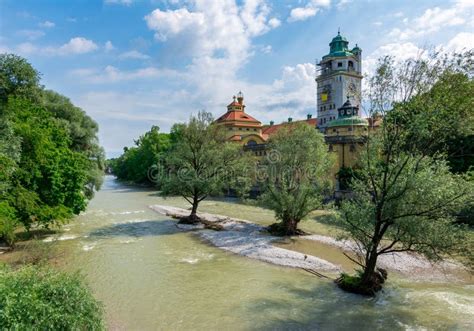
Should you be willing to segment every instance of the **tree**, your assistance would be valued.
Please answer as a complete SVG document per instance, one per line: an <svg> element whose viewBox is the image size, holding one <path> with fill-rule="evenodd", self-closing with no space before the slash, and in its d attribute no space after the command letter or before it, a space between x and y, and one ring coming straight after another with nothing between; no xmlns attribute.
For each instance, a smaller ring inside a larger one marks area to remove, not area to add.
<svg viewBox="0 0 474 331"><path fill-rule="evenodd" d="M321 133L305 123L291 125L282 129L269 140L267 156L261 164L267 175L262 184L263 193L261 199L265 206L275 211L275 216L280 222L270 226L270 232L279 235L290 235L301 234L297 227L299 222L312 211L321 207L323 196L329 192L330 186L330 171L332 164L332 160L328 153L324 138Z"/></svg>
<svg viewBox="0 0 474 331"><path fill-rule="evenodd" d="M13 119L13 127L15 134L21 141L21 152L17 168L12 175L10 188L3 198L16 208L16 216L28 230L33 223L40 224L47 226L53 222L63 220L85 209L87 200L83 192L87 176L88 159L82 154L70 149L70 138L64 128L57 123L51 114L47 113L43 108L23 99L10 98L6 108L7 112L15 115Z"/></svg>
<svg viewBox="0 0 474 331"><path fill-rule="evenodd" d="M192 116L187 124L178 124L172 128L172 137L175 142L167 155L166 171L162 178L162 192L163 196L174 195L180 195L192 205L190 216L180 220L180 222L194 224L201 221L197 215L198 206L200 202L210 196L223 194L224 190L230 186L243 188L248 172L245 167L249 165L247 156L243 153L240 145L225 140L225 135L221 127L214 125L212 114L202 111L196 116Z"/></svg>
<svg viewBox="0 0 474 331"><path fill-rule="evenodd" d="M0 103L6 103L9 96L18 96L26 98L30 100L37 100L41 89L39 85L40 75L27 61L27 60L19 56L12 54L0 54Z"/></svg>
<svg viewBox="0 0 474 331"><path fill-rule="evenodd" d="M429 135L440 131L440 139L444 139L441 133L443 124L448 132L460 123L453 121L438 123L438 115L450 104L433 90L443 83L447 98L456 91L446 87L458 85L454 82L459 78L456 66L446 65L441 72L436 53L434 58L410 60L397 64L386 58L381 61L375 75L370 82L371 91L369 95L370 111L384 115L384 121L380 130L368 137L365 150L360 157L358 175L351 180L352 198L343 202L341 208L341 224L346 230L348 235L357 243L358 263L361 267L359 275L354 277L343 274L337 281L340 287L353 292L372 295L381 288L387 276L386 270L376 268L379 255L400 252L417 252L434 261L443 259L449 255L468 255L472 248L472 241L467 240L467 234L462 226L454 224L454 220L461 207L474 199L472 182L467 181L465 176L452 173L439 140ZM444 64L450 62L443 57Z"/></svg>
<svg viewBox="0 0 474 331"><path fill-rule="evenodd" d="M103 149L99 146L97 136L98 126L86 113L71 103L69 99L52 91L44 90L40 83L40 75L24 58L11 54L0 54L0 240L13 243L15 226L22 224L28 230L33 226L48 226L60 222L85 209L88 200L100 186L102 180L104 157Z"/></svg>
<svg viewBox="0 0 474 331"><path fill-rule="evenodd" d="M68 98L50 90L44 90L41 95L42 97L41 103L44 107L64 128L70 138L70 148L73 150L82 154L88 159L87 172L87 179L84 185L84 191L88 199L92 198L95 191L99 190L102 184L105 165L105 154L103 148L99 145L98 138L98 124L87 115L81 108L74 106Z"/></svg>
<svg viewBox="0 0 474 331"><path fill-rule="evenodd" d="M159 126L153 126L150 131L139 137L140 138L134 142L136 146L124 149L124 153L119 158L115 159L111 162L112 170L118 179L140 184L156 184L155 180L151 175L150 171L162 161L166 152L170 147L170 135L165 133L159 133Z"/></svg>

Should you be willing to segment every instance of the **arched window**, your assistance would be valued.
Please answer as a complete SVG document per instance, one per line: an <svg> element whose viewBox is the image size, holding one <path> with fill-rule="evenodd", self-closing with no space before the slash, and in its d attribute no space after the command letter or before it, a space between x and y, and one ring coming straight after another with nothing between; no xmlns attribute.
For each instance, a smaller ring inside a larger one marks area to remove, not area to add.
<svg viewBox="0 0 474 331"><path fill-rule="evenodd" d="M247 145L252 146L258 144L253 140L249 140L247 143Z"/></svg>
<svg viewBox="0 0 474 331"><path fill-rule="evenodd" d="M353 68L354 66L354 65L353 61L348 61L348 66L349 68Z"/></svg>

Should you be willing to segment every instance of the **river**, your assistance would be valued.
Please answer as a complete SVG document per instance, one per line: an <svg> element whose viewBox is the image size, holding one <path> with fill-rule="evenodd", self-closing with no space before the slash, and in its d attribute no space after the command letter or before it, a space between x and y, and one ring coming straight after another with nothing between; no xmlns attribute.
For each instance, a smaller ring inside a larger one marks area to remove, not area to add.
<svg viewBox="0 0 474 331"><path fill-rule="evenodd" d="M385 290L373 299L342 292L331 282L311 275L302 270L280 267L235 255L205 244L191 232L179 232L172 220L149 209L149 205L158 204L188 207L183 200L176 198L162 199L154 191L126 186L107 176L102 189L90 203L87 210L65 227L65 232L56 237L55 245L62 251L63 267L68 271L79 270L84 274L96 297L104 304L108 328L114 330L347 330L415 330L436 329L465 330L474 328L474 284L470 283L447 284L415 282L395 276L390 278ZM201 210L247 219L266 224L273 222L272 212L257 207L243 206L231 201L203 201ZM312 224L313 229L325 230L324 225Z"/></svg>

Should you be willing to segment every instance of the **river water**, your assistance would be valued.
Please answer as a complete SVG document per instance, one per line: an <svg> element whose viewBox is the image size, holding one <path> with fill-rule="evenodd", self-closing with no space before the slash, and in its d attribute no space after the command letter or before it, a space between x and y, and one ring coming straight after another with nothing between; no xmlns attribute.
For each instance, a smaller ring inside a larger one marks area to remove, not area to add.
<svg viewBox="0 0 474 331"><path fill-rule="evenodd" d="M397 276L390 278L386 289L375 298L366 298L340 291L332 282L312 276L304 271L276 266L232 254L206 244L191 232L180 232L169 217L158 214L147 208L152 204L164 204L188 208L183 200L176 198L165 199L158 197L154 191L124 186L108 175L102 189L91 202L86 212L75 218L56 239L55 243L63 253L63 265L66 270L81 270L99 300L104 303L108 328L115 330L289 330L413 330L438 329L461 330L474 329L474 285L468 283L450 284L412 282ZM200 210L248 219L264 224L273 222L272 212L260 208L240 205L231 201L204 201ZM327 231L325 226L318 224L304 224L321 232Z"/></svg>

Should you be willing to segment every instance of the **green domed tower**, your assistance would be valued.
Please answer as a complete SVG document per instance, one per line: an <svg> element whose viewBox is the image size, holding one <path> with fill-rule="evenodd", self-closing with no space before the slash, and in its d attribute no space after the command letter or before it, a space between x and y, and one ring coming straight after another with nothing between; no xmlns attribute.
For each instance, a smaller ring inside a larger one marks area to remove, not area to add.
<svg viewBox="0 0 474 331"><path fill-rule="evenodd" d="M362 72L361 50L357 45L352 49L350 49L348 40L338 32L337 36L333 38L329 45L330 49L328 54L322 57L322 60L318 64L319 68L319 73L316 79L317 85L317 99L318 127L324 132L329 124L333 121L337 120L339 116L338 110L343 106L345 101L349 98L355 107L359 107L360 103Z"/></svg>

